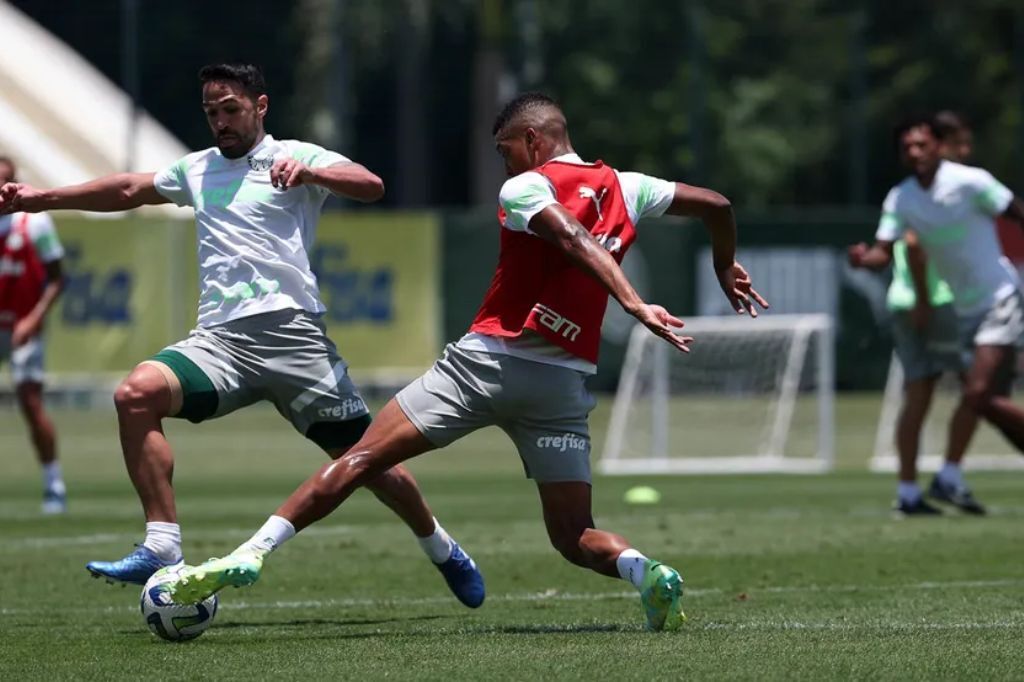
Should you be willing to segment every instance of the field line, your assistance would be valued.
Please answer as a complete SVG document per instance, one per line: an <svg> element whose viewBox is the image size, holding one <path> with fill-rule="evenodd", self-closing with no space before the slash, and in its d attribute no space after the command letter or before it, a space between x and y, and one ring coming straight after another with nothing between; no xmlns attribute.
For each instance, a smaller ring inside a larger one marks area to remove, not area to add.
<svg viewBox="0 0 1024 682"><path fill-rule="evenodd" d="M1024 586L1024 579L1000 579L969 581L933 581L896 585L823 585L754 587L741 594L747 597L767 593L834 593L912 591L942 589L986 589ZM405 606L454 604L451 596L435 597L383 599L375 598L351 598L347 597L301 600L253 601L230 601L230 609L288 610L318 608L401 607ZM509 603L629 600L637 598L637 592L628 590L589 593L562 592L551 589L541 592L488 595L487 603L502 602ZM137 607L133 605L112 607L65 607L49 609L0 608L0 616L59 613L111 613L137 611ZM689 600L736 593L736 591L717 588L691 588L685 592ZM776 628L789 621L781 621L770 626ZM755 622L748 627L759 627ZM790 627L797 628L801 626L797 623ZM836 624L838 630L843 624ZM726 623L727 627L737 627Z"/></svg>

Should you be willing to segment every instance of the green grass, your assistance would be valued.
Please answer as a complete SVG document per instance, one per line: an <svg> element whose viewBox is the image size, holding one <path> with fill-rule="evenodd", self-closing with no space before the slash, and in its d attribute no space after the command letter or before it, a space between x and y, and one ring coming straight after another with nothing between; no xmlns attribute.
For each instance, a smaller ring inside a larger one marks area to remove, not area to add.
<svg viewBox="0 0 1024 682"><path fill-rule="evenodd" d="M140 538L142 515L120 461L114 418L109 412L57 412L72 512L65 518L38 517L38 475L15 413L0 412L0 679L248 678L437 679L1020 679L1024 672L1024 474L971 474L976 493L992 507L991 517L896 521L888 510L895 482L864 471L873 440L878 397L852 397L840 401L839 473L813 477L762 476L598 478L595 485L597 523L626 535L638 548L679 568L687 579L689 623L679 634L643 633L638 600L626 584L570 567L547 544L533 486L523 479L519 462L501 432L483 432L412 465L438 517L482 566L490 594L483 608L471 612L455 603L406 530L366 493L359 493L336 514L302 534L270 559L261 582L247 591L225 592L215 625L198 641L167 644L150 635L138 612L138 592L90 580L82 565L89 560L118 558ZM193 562L226 552L248 536L295 486L322 461L271 409L255 408L209 425L171 424L168 431L178 451L176 484L187 557ZM639 482L656 486L664 496L657 507L624 505L623 491ZM595 437L602 439L608 403L595 412Z"/></svg>

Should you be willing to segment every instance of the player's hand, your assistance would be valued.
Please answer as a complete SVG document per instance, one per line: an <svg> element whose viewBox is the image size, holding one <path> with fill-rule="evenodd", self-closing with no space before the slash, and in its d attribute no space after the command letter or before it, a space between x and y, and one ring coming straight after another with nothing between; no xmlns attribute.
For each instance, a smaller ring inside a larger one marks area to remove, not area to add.
<svg viewBox="0 0 1024 682"><path fill-rule="evenodd" d="M857 268L864 267L864 258L869 250L869 247L866 243L862 242L848 247L847 254L849 263L852 267Z"/></svg>
<svg viewBox="0 0 1024 682"><path fill-rule="evenodd" d="M12 334L12 344L15 349L26 344L40 332L41 326L41 322L31 315L18 321L15 325Z"/></svg>
<svg viewBox="0 0 1024 682"><path fill-rule="evenodd" d="M918 301L911 311L911 322L914 328L919 332L924 332L928 327L931 315L931 306L928 301Z"/></svg>
<svg viewBox="0 0 1024 682"><path fill-rule="evenodd" d="M270 176L272 185L277 188L282 190L286 190L306 183L313 177L313 171L303 163L297 160L288 158L290 159L279 159L273 165L270 171Z"/></svg>
<svg viewBox="0 0 1024 682"><path fill-rule="evenodd" d="M753 317L757 317L758 313L755 307L755 303L764 309L770 308L768 302L753 288L750 276L737 261L728 266L716 271L717 276L721 287L733 308L739 314L748 313Z"/></svg>
<svg viewBox="0 0 1024 682"><path fill-rule="evenodd" d="M0 189L0 215L8 214L19 211L25 211L32 212L39 209L34 204L34 200L40 196L40 192L27 184L15 183L6 183Z"/></svg>
<svg viewBox="0 0 1024 682"><path fill-rule="evenodd" d="M643 304L633 315L653 333L662 338L682 352L690 352L688 345L693 342L693 338L676 334L674 330L684 327L684 322L668 313L666 309L657 305Z"/></svg>

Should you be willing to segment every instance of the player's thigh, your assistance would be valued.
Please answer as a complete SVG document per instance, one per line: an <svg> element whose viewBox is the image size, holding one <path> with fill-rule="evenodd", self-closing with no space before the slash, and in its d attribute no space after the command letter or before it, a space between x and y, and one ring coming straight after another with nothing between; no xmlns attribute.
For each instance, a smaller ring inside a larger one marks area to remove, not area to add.
<svg viewBox="0 0 1024 682"><path fill-rule="evenodd" d="M1011 387L1016 365L1017 350L1014 346L983 345L974 347L973 362L966 375L964 383L964 392L967 397L976 399L991 395L1008 395Z"/></svg>
<svg viewBox="0 0 1024 682"><path fill-rule="evenodd" d="M527 477L540 483L559 482L591 482L590 460L591 446L588 417L596 401L585 385L585 376L573 370L509 357L503 371L509 385L499 405L500 425L512 439L522 460Z"/></svg>
<svg viewBox="0 0 1024 682"><path fill-rule="evenodd" d="M894 348L903 369L905 382L909 384L924 379L936 377L946 372L961 372L964 368L958 336L957 318L951 306L939 306L933 309L927 328L920 330L913 325L909 313L899 312L894 315L893 326Z"/></svg>
<svg viewBox="0 0 1024 682"><path fill-rule="evenodd" d="M429 370L400 391L395 397L396 405L427 440L440 449L477 430L496 423L494 404L496 398L502 391L502 369L499 358L490 354L461 349L450 343L442 355Z"/></svg>
<svg viewBox="0 0 1024 682"><path fill-rule="evenodd" d="M337 450L330 454L336 459L341 456L359 459L369 464L374 471L380 473L391 470L403 475L408 475L407 470L400 464L408 459L436 448L422 433L399 406L393 398L382 409L357 442L342 452Z"/></svg>
<svg viewBox="0 0 1024 682"><path fill-rule="evenodd" d="M225 415L259 400L258 392L236 364L236 352L217 330L196 329L184 340L168 346L140 365L151 367L162 374L172 391L176 384L180 389L180 399L173 402L179 406L170 416L198 423Z"/></svg>
<svg viewBox="0 0 1024 682"><path fill-rule="evenodd" d="M35 336L19 347L12 347L9 337L7 343L7 354L9 358L12 378L16 386L28 382L40 384L44 383L44 343L41 336ZM0 358L4 357L0 351Z"/></svg>

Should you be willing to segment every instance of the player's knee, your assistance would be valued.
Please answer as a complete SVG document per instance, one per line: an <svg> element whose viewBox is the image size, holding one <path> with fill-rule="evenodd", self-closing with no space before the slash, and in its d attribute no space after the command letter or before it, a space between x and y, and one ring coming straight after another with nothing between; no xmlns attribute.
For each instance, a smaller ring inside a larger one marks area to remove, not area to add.
<svg viewBox="0 0 1024 682"><path fill-rule="evenodd" d="M154 371L138 368L117 386L114 395L114 401L118 414L123 415L136 414L144 412L158 413L161 409L167 408L166 381L158 374L154 375Z"/></svg>
<svg viewBox="0 0 1024 682"><path fill-rule="evenodd" d="M322 501L330 500L340 494L343 490L364 485L378 474L378 470L374 467L372 458L364 451L355 452L351 451L325 466L317 478L313 491L314 496Z"/></svg>
<svg viewBox="0 0 1024 682"><path fill-rule="evenodd" d="M989 411L995 394L990 386L983 382L970 382L963 388L963 400L975 413L984 415Z"/></svg>
<svg viewBox="0 0 1024 682"><path fill-rule="evenodd" d="M581 566L585 565L584 552L581 543L583 533L566 530L550 533L549 536L553 547L569 562Z"/></svg>

